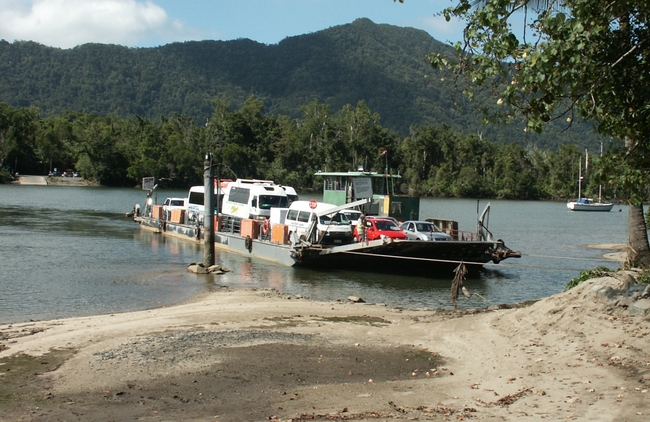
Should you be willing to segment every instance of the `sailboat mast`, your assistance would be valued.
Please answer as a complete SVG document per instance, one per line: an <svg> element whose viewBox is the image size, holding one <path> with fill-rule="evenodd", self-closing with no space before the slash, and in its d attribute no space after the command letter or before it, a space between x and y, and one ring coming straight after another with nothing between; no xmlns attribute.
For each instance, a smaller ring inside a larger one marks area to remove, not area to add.
<svg viewBox="0 0 650 422"><path fill-rule="evenodd" d="M598 199L598 203L602 203L602 185L599 185L599 192Z"/></svg>
<svg viewBox="0 0 650 422"><path fill-rule="evenodd" d="M585 174L584 178L587 179L589 178L589 160L588 149L585 149Z"/></svg>
<svg viewBox="0 0 650 422"><path fill-rule="evenodd" d="M579 200L582 196L581 195L582 174L582 170L581 172L582 164L582 160L580 157L579 167L579 171L578 186L579 184L578 198Z"/></svg>
<svg viewBox="0 0 650 422"><path fill-rule="evenodd" d="M602 184L599 184L599 192L598 203L602 203ZM600 157L602 157L603 153L603 142L601 141Z"/></svg>

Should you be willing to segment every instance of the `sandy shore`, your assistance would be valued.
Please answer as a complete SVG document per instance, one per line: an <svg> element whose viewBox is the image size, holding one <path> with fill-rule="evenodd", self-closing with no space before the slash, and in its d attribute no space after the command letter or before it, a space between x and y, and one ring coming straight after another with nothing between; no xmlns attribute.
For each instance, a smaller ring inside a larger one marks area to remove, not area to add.
<svg viewBox="0 0 650 422"><path fill-rule="evenodd" d="M0 326L0 419L21 421L60 420L74 421L143 420L151 421L386 420L475 420L479 421L540 420L644 421L650 419L650 332L649 299L641 294L625 299L634 282L629 272L584 282L576 288L526 306L473 311L401 310L380 305L314 301L284 295L272 290L242 291L222 290L183 305L147 311Z"/></svg>
<svg viewBox="0 0 650 422"><path fill-rule="evenodd" d="M627 244L588 244L583 247L594 249L609 250L613 250L618 252L611 252L602 254L601 257L613 261L621 263L625 263L627 256Z"/></svg>

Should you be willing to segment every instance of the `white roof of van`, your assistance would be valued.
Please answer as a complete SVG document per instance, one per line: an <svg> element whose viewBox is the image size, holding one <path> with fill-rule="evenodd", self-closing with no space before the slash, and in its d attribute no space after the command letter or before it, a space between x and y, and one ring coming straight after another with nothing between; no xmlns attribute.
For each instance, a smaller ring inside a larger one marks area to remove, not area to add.
<svg viewBox="0 0 650 422"><path fill-rule="evenodd" d="M202 185L198 185L196 186L192 186L189 191L192 192L197 192L204 193L205 191L205 187ZM224 189L222 188L220 188L220 193L224 194ZM216 191L216 187L215 185L215 189Z"/></svg>
<svg viewBox="0 0 650 422"><path fill-rule="evenodd" d="M296 190L293 187L289 186L282 186L282 187L287 193L292 194L297 194Z"/></svg>

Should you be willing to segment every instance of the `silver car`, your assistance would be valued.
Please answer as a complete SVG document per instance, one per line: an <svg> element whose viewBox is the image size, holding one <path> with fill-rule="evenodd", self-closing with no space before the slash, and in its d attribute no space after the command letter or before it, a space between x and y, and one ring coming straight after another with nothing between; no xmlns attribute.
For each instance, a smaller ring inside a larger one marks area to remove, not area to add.
<svg viewBox="0 0 650 422"><path fill-rule="evenodd" d="M443 232L433 223L425 221L406 221L399 226L406 231L408 240L438 241L451 241L453 237Z"/></svg>

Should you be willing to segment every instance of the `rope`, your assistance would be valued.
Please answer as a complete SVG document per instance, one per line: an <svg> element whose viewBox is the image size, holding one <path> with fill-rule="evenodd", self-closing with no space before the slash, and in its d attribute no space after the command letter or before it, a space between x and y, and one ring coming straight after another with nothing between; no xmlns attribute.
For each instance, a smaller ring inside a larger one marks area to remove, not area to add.
<svg viewBox="0 0 650 422"><path fill-rule="evenodd" d="M579 258L575 257L557 256L540 255L532 254L522 254L522 256L533 257L547 258L554 259L562 259L575 260L596 261L606 261L606 259L602 258Z"/></svg>
<svg viewBox="0 0 650 422"><path fill-rule="evenodd" d="M530 269L554 270L557 271L569 271L573 272L578 271L584 271L585 269L584 267L580 268L561 268L557 267L539 266L520 265L516 265L498 264L500 266L506 266L515 268ZM488 264L491 265L498 265L496 264Z"/></svg>
<svg viewBox="0 0 650 422"><path fill-rule="evenodd" d="M502 262L498 264L487 262L485 263L479 262L452 260L429 258L408 257L379 254L369 254L361 252L351 251L341 251L340 253L364 255L370 255L378 257L400 259L405 260L403 259L422 261L436 262L457 264L464 263L468 265L491 266L531 269L539 269L563 271L569 271L573 272L578 271L583 271L585 268L564 268L541 266L522 265L512 264L505 264ZM604 259L573 258L567 257L566 256L565 259L587 260L604 261ZM532 254L527 256L533 256ZM537 257L543 257L542 255Z"/></svg>
<svg viewBox="0 0 650 422"><path fill-rule="evenodd" d="M429 258L407 257L390 255L378 254L370 254L361 252L351 251L341 251L341 253L354 254L363 255L367 256L368 255L379 257L402 259L425 261L441 262L446 263L454 263L459 264L464 262L464 263L472 265L487 265L490 263L476 262L467 261L451 260ZM491 265L496 265L495 263Z"/></svg>
<svg viewBox="0 0 650 422"><path fill-rule="evenodd" d="M488 303L493 304L493 302L492 302L481 295L477 293L474 293L472 294L481 298Z"/></svg>

